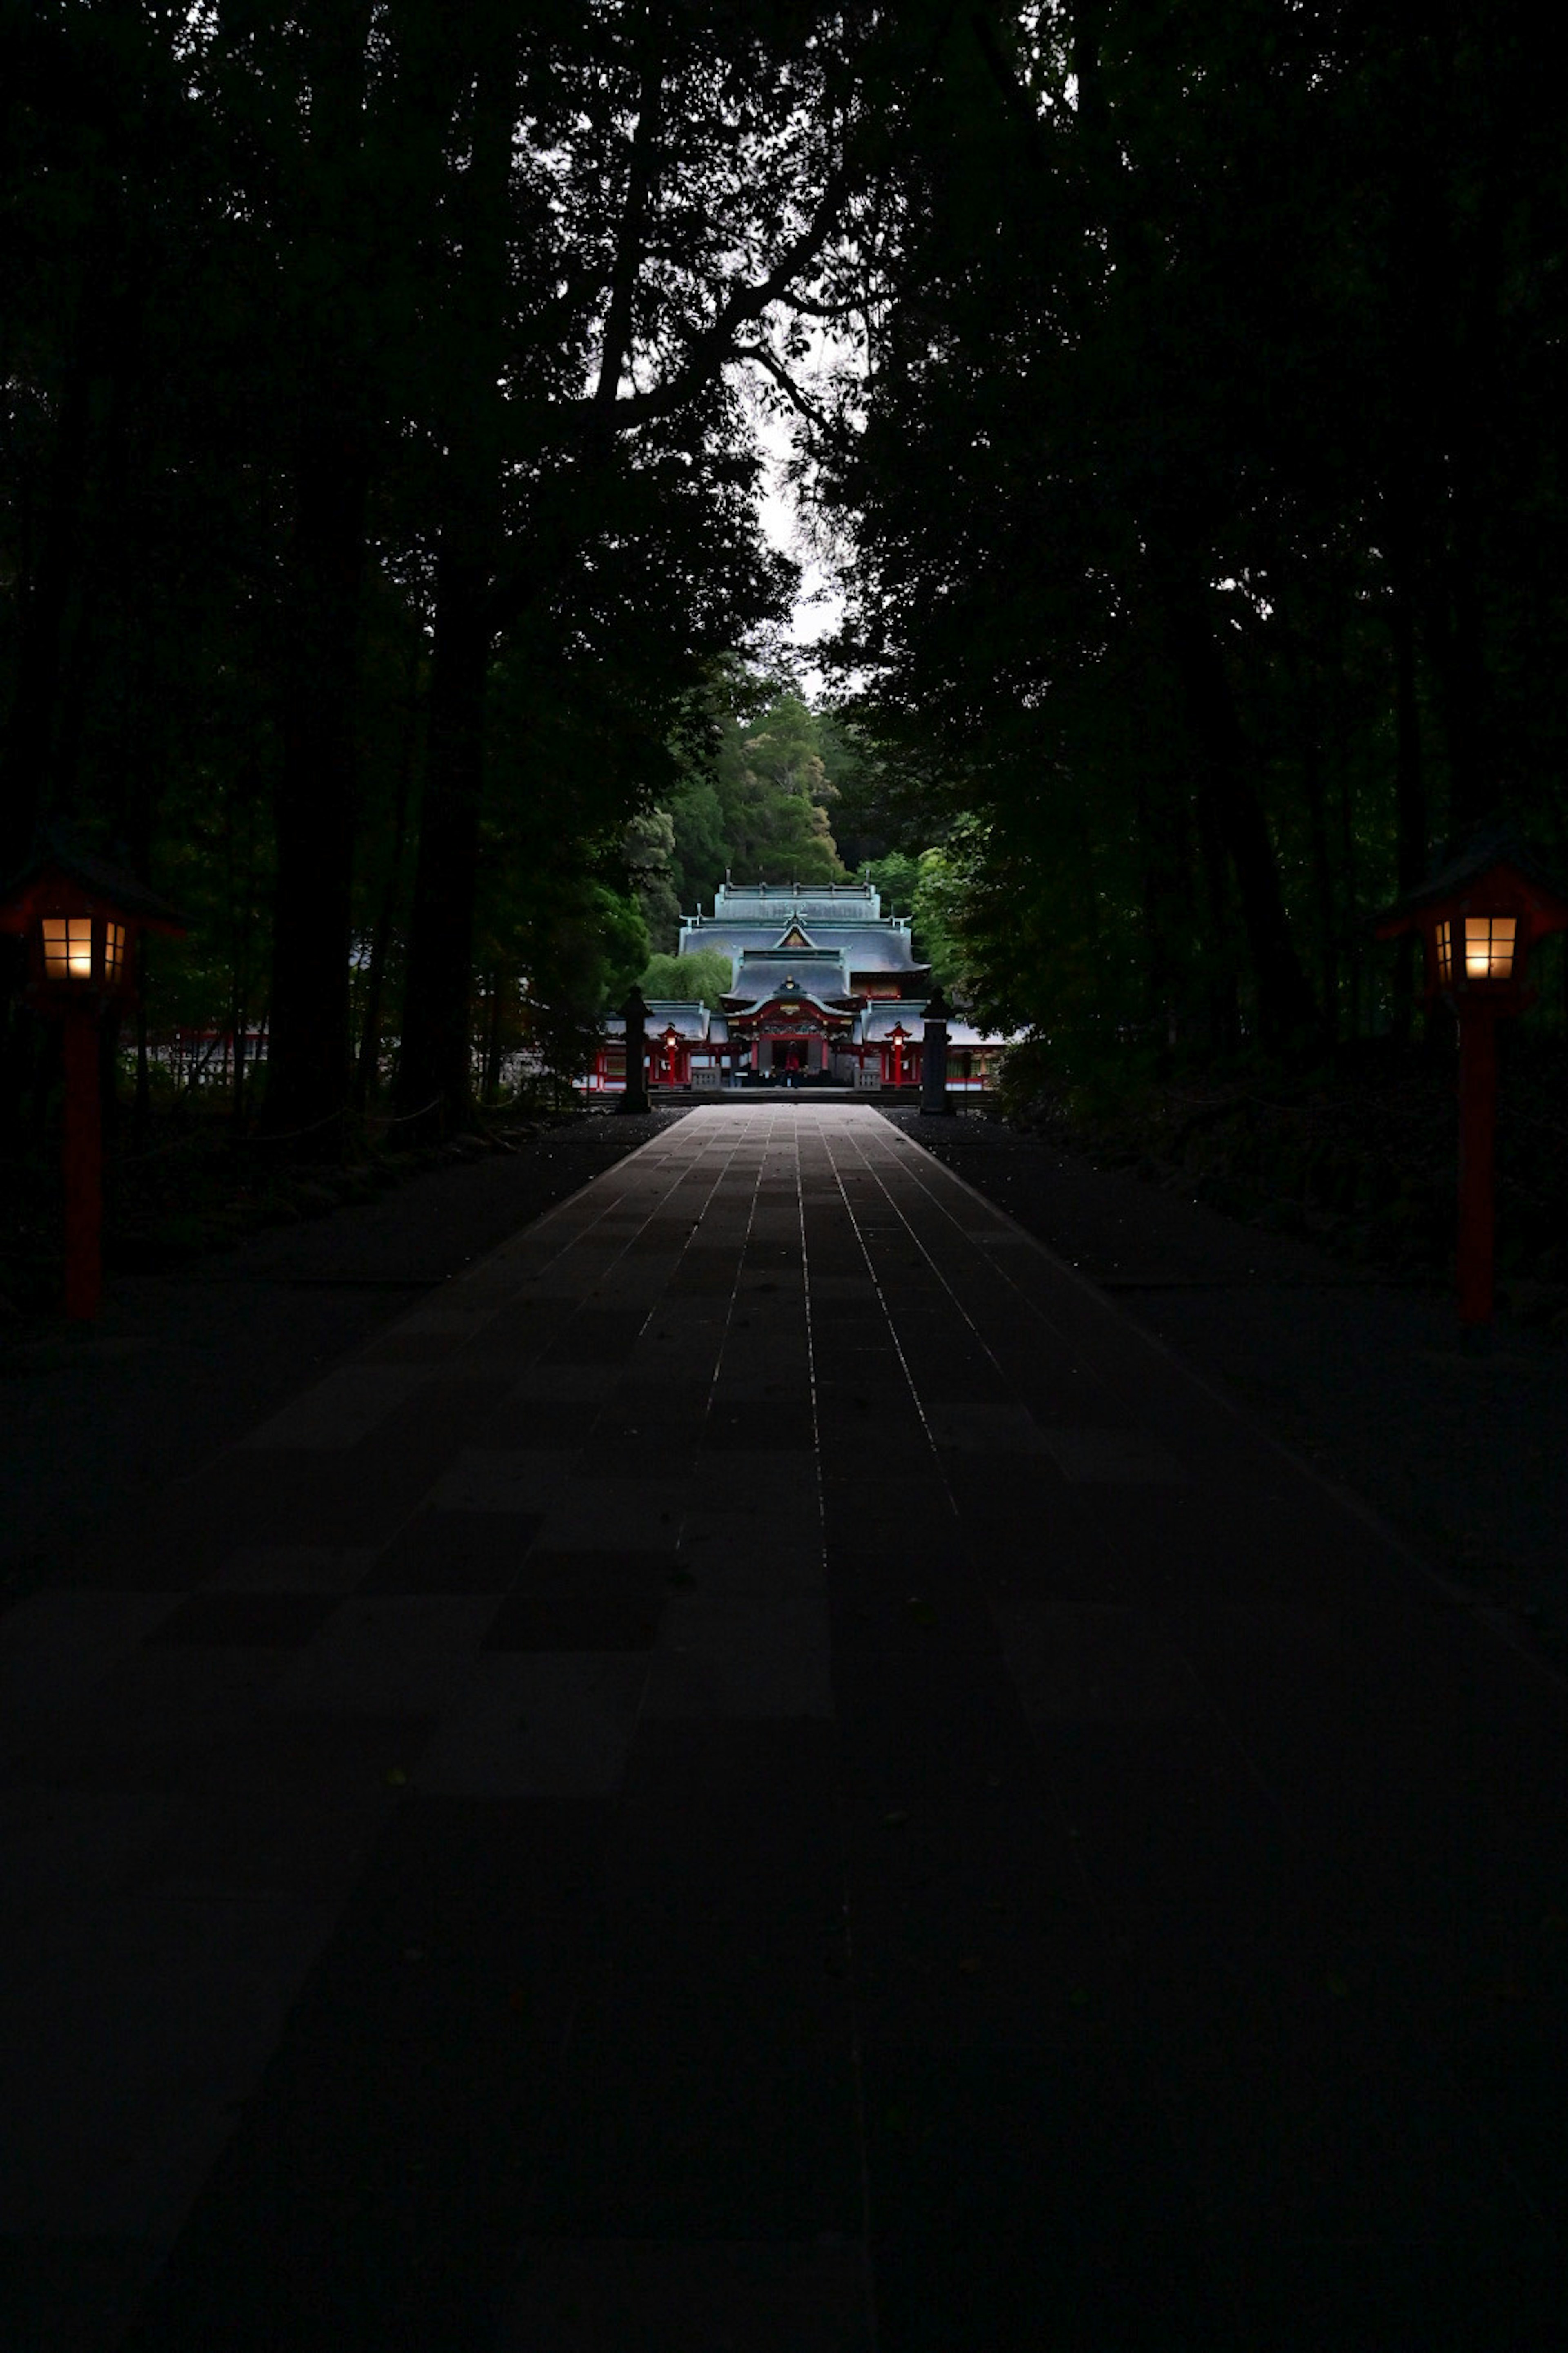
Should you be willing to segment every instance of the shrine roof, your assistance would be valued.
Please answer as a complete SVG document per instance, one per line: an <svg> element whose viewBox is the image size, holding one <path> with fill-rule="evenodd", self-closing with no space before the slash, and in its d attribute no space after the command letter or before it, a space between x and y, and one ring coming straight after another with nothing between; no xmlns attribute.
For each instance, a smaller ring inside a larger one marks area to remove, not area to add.
<svg viewBox="0 0 1568 2353"><path fill-rule="evenodd" d="M910 917L882 914L878 894L855 892L828 899L802 893L797 901L784 893L720 892L712 916L698 913L682 918L678 952L715 951L735 957L747 951L780 950L791 935L805 943L794 951L839 953L854 969L908 971L916 967Z"/></svg>
<svg viewBox="0 0 1568 2353"><path fill-rule="evenodd" d="M781 945L782 927L700 922L687 919L680 934L679 953L714 952L727 955L736 963L744 955L817 955L836 958L847 972L915 974L930 968L915 957L909 930L903 921L851 930L829 925L813 925L809 931L810 948L784 950Z"/></svg>
<svg viewBox="0 0 1568 2353"><path fill-rule="evenodd" d="M870 942L858 940L851 942L846 952L846 960L852 974L864 974L869 976L880 973L890 973L903 979L925 976L931 969L929 963L914 955L910 936L906 934L889 940L882 954L879 935L877 955L869 954Z"/></svg>
<svg viewBox="0 0 1568 2353"><path fill-rule="evenodd" d="M1006 1035L981 1030L966 1020L953 1015L948 1021L948 1040L950 1047L1006 1047L1021 1042L1021 1033Z"/></svg>
<svg viewBox="0 0 1568 2353"><path fill-rule="evenodd" d="M714 1034L713 1025L723 1018L712 1015L705 1005L692 1000L649 1000L644 1036L653 1039L673 1027L680 1038L705 1040ZM604 1025L606 1036L624 1037L626 1026L624 1015L617 1011L607 1015Z"/></svg>
<svg viewBox="0 0 1568 2353"><path fill-rule="evenodd" d="M882 919L880 893L868 882L822 885L780 884L733 885L727 881L715 893L712 920L719 924L737 921L748 923L772 923L777 935L792 919L812 931L818 923L843 924L879 923Z"/></svg>
<svg viewBox="0 0 1568 2353"><path fill-rule="evenodd" d="M881 1043L890 1037L893 1028L900 1024L909 1039L918 1041L923 1039L926 999L883 1000L873 1003L857 1017L852 1040L856 1045ZM1022 1033L1005 1035L982 1030L955 1012L948 1018L948 1040L950 1047L974 1048L1003 1048L1020 1042Z"/></svg>
<svg viewBox="0 0 1568 2353"><path fill-rule="evenodd" d="M759 959L775 959L783 963L795 962L807 965L829 965L841 969L844 961L843 951L832 945L819 945L810 941L802 941L797 934L787 934L783 939L745 945L741 952L742 962L751 963Z"/></svg>
<svg viewBox="0 0 1568 2353"><path fill-rule="evenodd" d="M709 1036L712 1018L710 1009L700 1001L650 1000L645 1034L658 1036L673 1028L679 1036L692 1039L705 1039Z"/></svg>
<svg viewBox="0 0 1568 2353"><path fill-rule="evenodd" d="M853 1018L853 1008L840 998L824 997L798 987L792 989L780 987L767 989L754 997L735 995L726 999L731 1018L745 1020L754 1018L767 1005L778 1003L815 1011L834 1021L844 1022Z"/></svg>
<svg viewBox="0 0 1568 2353"><path fill-rule="evenodd" d="M866 1008L858 1023L857 1039L868 1043L879 1041L890 1036L895 1027L901 1026L907 1036L917 1038L923 1033L924 997L918 999L895 1000L888 999L877 1000Z"/></svg>
<svg viewBox="0 0 1568 2353"><path fill-rule="evenodd" d="M752 997L786 988L792 982L799 988L839 997L847 993L847 980L840 958L830 955L803 955L796 954L781 955L758 951L738 959L730 993Z"/></svg>

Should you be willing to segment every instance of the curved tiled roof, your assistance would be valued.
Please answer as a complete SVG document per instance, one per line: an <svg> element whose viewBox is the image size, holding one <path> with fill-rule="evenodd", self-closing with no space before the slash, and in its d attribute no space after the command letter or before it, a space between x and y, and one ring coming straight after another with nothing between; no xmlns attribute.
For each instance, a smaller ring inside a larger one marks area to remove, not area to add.
<svg viewBox="0 0 1568 2353"><path fill-rule="evenodd" d="M788 990L792 982L797 993L833 999L848 994L847 977L838 958L826 955L805 956L797 955L748 955L738 963L731 990L725 993L752 1002Z"/></svg>
<svg viewBox="0 0 1568 2353"><path fill-rule="evenodd" d="M722 1026L721 1017L711 1015L706 1006L695 1000L649 1000L644 1035L652 1040L672 1027L680 1038L705 1041L713 1036L715 1022ZM604 1025L607 1035L619 1037L625 1034L625 1018L620 1012L609 1014Z"/></svg>
<svg viewBox="0 0 1568 2353"><path fill-rule="evenodd" d="M830 954L837 956L847 971L924 972L928 967L915 957L907 920L899 919L853 926L816 923L802 926L811 949L784 951L780 944L790 926L773 918L754 924L728 920L689 919L682 924L679 953L704 951L726 954L737 961L743 954Z"/></svg>
<svg viewBox="0 0 1568 2353"><path fill-rule="evenodd" d="M826 998L800 989L766 989L755 997L732 997L728 1002L731 1018L748 1018L758 1013L763 1006L782 999L785 1003L811 1008L837 1021L847 1021L853 1018L852 1008L841 1001Z"/></svg>

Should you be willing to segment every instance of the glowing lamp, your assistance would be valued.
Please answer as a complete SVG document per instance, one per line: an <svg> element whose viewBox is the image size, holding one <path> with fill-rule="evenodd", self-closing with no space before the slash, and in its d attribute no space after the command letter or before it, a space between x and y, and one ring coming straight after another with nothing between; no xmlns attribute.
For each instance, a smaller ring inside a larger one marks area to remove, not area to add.
<svg viewBox="0 0 1568 2353"><path fill-rule="evenodd" d="M1496 829L1477 839L1376 922L1377 935L1385 938L1413 932L1420 934L1425 950L1426 997L1448 1001L1462 1017L1467 1008L1498 1014L1520 1012L1527 1005L1526 982L1530 952L1536 940L1568 925L1568 898L1511 833Z"/></svg>
<svg viewBox="0 0 1568 2353"><path fill-rule="evenodd" d="M1522 1011L1532 999L1525 983L1530 952L1535 940L1568 927L1568 899L1510 832L1494 831L1479 838L1378 921L1375 932L1383 939L1417 931L1424 941L1427 1003L1440 998L1454 1009L1458 1027L1460 1140L1458 1271L1461 1334L1479 1344L1493 1313L1496 1020Z"/></svg>
<svg viewBox="0 0 1568 2353"><path fill-rule="evenodd" d="M101 1018L107 1009L133 1003L132 947L137 935L149 931L178 935L186 928L174 911L127 872L78 850L58 833L41 833L32 860L0 899L0 931L22 935L26 960L26 999L36 1012L62 1019L65 1097L63 1155L66 1203L66 1313L74 1319L89 1320L98 1314L101 1295L101 1155L100 1061Z"/></svg>
<svg viewBox="0 0 1568 2353"><path fill-rule="evenodd" d="M1436 925L1434 941L1440 989L1448 990L1455 986L1457 960L1462 984L1512 982L1519 929L1517 916L1490 914L1443 917Z"/></svg>
<svg viewBox="0 0 1568 2353"><path fill-rule="evenodd" d="M44 916L39 924L43 984L90 985L95 982L111 993L119 991L124 976L126 925L105 918L58 916Z"/></svg>

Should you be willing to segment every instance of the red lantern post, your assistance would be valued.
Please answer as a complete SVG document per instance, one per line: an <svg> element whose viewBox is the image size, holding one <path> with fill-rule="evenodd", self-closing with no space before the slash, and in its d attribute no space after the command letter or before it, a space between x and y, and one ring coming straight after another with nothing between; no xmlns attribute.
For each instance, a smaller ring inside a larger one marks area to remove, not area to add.
<svg viewBox="0 0 1568 2353"><path fill-rule="evenodd" d="M24 935L27 955L26 999L36 1010L62 1020L65 1091L63 1166L65 1191L65 1314L73 1320L95 1319L101 1301L102 1152L100 1089L100 1049L103 1014L112 1006L132 1003L133 942L143 930L179 934L185 928L171 908L127 874L46 836L34 858L0 901L0 930Z"/></svg>
<svg viewBox="0 0 1568 2353"><path fill-rule="evenodd" d="M1536 939L1568 927L1568 902L1510 836L1497 834L1478 842L1378 921L1380 938L1418 929L1425 943L1427 1002L1440 997L1453 1008L1458 1026L1459 1171L1457 1267L1461 1334L1479 1340L1492 1318L1494 1300L1494 1190L1498 1019L1521 1013L1534 997L1524 985L1529 951Z"/></svg>

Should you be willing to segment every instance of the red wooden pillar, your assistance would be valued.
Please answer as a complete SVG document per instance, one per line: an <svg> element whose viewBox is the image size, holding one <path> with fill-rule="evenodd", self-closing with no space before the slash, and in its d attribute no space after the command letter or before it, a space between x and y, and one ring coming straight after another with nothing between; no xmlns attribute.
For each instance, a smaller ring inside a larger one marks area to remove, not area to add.
<svg viewBox="0 0 1568 2353"><path fill-rule="evenodd" d="M1459 1008L1459 1179L1457 1274L1459 1320L1462 1329L1486 1326L1492 1318L1494 1301L1494 1150L1496 1107L1496 1018L1492 1007L1470 1001Z"/></svg>
<svg viewBox="0 0 1568 2353"><path fill-rule="evenodd" d="M65 1188L66 1311L69 1319L89 1321L99 1314L101 1300L102 1157L100 1061L100 1018L97 1004L70 1006L62 1022L65 1089L63 1156Z"/></svg>

